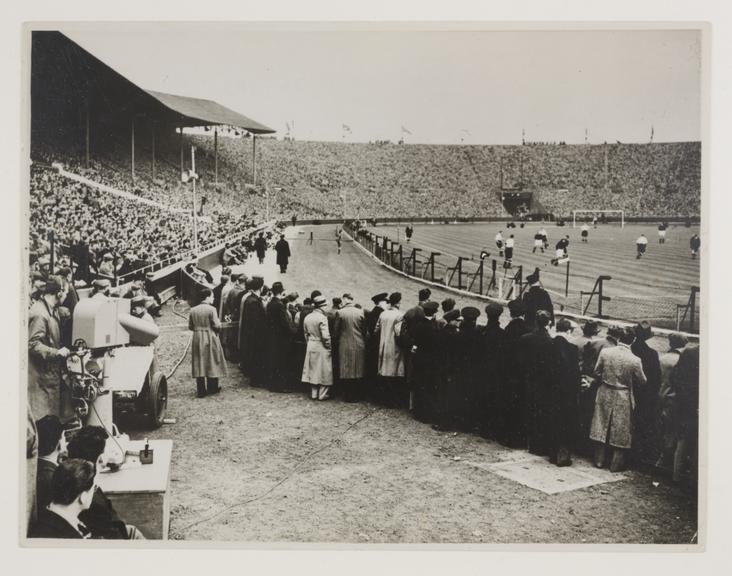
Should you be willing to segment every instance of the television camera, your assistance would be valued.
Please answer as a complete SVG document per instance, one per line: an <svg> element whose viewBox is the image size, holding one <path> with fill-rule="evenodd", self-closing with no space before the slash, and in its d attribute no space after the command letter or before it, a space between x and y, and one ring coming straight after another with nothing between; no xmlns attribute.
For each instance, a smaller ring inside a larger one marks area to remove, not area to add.
<svg viewBox="0 0 732 576"><path fill-rule="evenodd" d="M115 440L115 444L120 448L120 437L116 424L118 416L124 413L135 413L144 415L147 424L154 430L162 425L167 407L167 382L165 374L157 370L153 343L159 334L159 326L130 314L130 300L119 298L87 298L79 301L74 310L72 332L72 347L66 362L68 381L73 409L80 424L103 426Z"/></svg>

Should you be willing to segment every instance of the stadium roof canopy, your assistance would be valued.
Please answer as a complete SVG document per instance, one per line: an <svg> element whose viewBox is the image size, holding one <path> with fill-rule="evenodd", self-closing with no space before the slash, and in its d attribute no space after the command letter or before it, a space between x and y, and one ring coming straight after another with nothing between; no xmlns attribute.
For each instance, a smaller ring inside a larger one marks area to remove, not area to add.
<svg viewBox="0 0 732 576"><path fill-rule="evenodd" d="M274 130L239 113L223 106L214 101L170 94L148 90L145 91L168 108L179 113L184 118L196 126L207 125L226 125L239 127L256 134L264 134L276 132Z"/></svg>
<svg viewBox="0 0 732 576"><path fill-rule="evenodd" d="M146 119L153 125L160 127L210 126L219 125L234 126L255 134L270 134L276 131L214 101L144 90L58 31L33 31L32 36L31 73L31 120L32 134L49 136L67 134L82 130L89 117L95 127L106 127L110 133L129 125L131 120Z"/></svg>

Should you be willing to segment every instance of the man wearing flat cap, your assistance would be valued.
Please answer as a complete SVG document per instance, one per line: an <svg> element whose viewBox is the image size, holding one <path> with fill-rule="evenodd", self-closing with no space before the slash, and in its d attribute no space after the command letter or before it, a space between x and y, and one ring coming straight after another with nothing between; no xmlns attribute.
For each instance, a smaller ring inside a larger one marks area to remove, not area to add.
<svg viewBox="0 0 732 576"><path fill-rule="evenodd" d="M523 336L531 331L523 317L526 309L522 300L514 299L508 303L511 319L505 329L504 378L498 387L497 395L502 405L502 411L505 416L505 427L500 436L500 440L503 444L513 448L523 448L526 444L526 428L524 408L525 402L524 370L521 340Z"/></svg>
<svg viewBox="0 0 732 576"><path fill-rule="evenodd" d="M550 319L550 326L554 326L554 311L551 299L547 291L541 287L539 270L537 267L534 272L526 277L526 280L529 285L529 289L523 294L523 300L526 307L525 319L532 331L536 325L536 314L538 310L543 310L549 313Z"/></svg>
<svg viewBox="0 0 732 576"><path fill-rule="evenodd" d="M33 304L29 311L28 346L29 361L28 366L28 401L33 414L37 419L49 414L63 419L71 415L70 408L66 405L68 400L63 393L63 364L70 351L61 345L61 322L57 308L66 297L62 282L58 277L50 276L44 286L40 300Z"/></svg>
<svg viewBox="0 0 732 576"><path fill-rule="evenodd" d="M96 278L92 283L92 289L89 295L90 298L94 298L107 299L109 295L111 284L108 279Z"/></svg>

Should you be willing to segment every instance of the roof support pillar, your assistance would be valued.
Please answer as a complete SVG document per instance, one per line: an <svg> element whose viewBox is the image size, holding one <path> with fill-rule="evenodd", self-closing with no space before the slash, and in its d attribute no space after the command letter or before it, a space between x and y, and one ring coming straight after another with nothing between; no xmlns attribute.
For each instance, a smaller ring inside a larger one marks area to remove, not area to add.
<svg viewBox="0 0 732 576"><path fill-rule="evenodd" d="M135 126L134 115L131 122L131 175L133 182L135 179Z"/></svg>
<svg viewBox="0 0 732 576"><path fill-rule="evenodd" d="M215 184L218 184L218 137L217 126L214 129L214 168Z"/></svg>
<svg viewBox="0 0 732 576"><path fill-rule="evenodd" d="M253 186L256 186L256 134L252 133L252 168L253 180L252 182Z"/></svg>
<svg viewBox="0 0 732 576"><path fill-rule="evenodd" d="M87 170L90 166L90 114L89 103L87 102L86 110L85 127L85 163Z"/></svg>
<svg viewBox="0 0 732 576"><path fill-rule="evenodd" d="M179 128L179 134L180 156L180 173L182 177L182 175L184 171L184 159L183 138L183 134L182 130L183 130L182 124Z"/></svg>
<svg viewBox="0 0 732 576"><path fill-rule="evenodd" d="M155 145L155 125L154 122L151 126L151 176L154 181L156 177L156 168Z"/></svg>

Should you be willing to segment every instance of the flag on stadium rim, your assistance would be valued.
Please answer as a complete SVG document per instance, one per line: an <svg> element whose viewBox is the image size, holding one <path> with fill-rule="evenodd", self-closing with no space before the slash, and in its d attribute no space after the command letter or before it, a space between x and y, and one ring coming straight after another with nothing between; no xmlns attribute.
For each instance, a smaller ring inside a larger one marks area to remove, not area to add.
<svg viewBox="0 0 732 576"><path fill-rule="evenodd" d="M342 127L343 131L347 132L351 132L351 130L350 126L346 125L347 124L342 124Z"/></svg>
<svg viewBox="0 0 732 576"><path fill-rule="evenodd" d="M402 133L406 133L407 134L412 135L411 131L406 128L406 127L402 125L401 128Z"/></svg>

